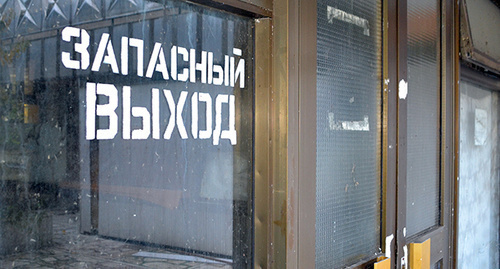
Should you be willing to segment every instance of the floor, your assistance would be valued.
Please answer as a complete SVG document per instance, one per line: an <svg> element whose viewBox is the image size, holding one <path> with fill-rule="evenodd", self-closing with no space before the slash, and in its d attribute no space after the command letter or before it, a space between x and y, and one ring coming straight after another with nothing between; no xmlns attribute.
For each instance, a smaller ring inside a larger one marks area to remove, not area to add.
<svg viewBox="0 0 500 269"><path fill-rule="evenodd" d="M221 268L228 269L233 267L224 261L219 262L197 257L182 255L161 249L107 239L92 235L83 235L78 232L78 214L69 214L62 212L53 214L53 244L49 247L31 252L14 254L6 256L0 256L0 268L28 268L32 269L51 268L166 268L204 269Z"/></svg>

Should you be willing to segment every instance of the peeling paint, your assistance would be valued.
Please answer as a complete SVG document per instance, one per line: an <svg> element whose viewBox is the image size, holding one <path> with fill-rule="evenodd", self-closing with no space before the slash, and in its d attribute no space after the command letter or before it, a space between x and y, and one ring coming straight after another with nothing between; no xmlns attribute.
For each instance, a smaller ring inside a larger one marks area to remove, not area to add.
<svg viewBox="0 0 500 269"><path fill-rule="evenodd" d="M407 268L408 255L408 248L405 244L405 246L403 246L404 255L401 259L401 263L402 267Z"/></svg>
<svg viewBox="0 0 500 269"><path fill-rule="evenodd" d="M334 113L330 112L328 114L329 126L330 130L335 130L356 131L368 131L370 130L369 125L369 117L365 114L363 121L345 121L335 120L335 116Z"/></svg>
<svg viewBox="0 0 500 269"><path fill-rule="evenodd" d="M394 236L392 233L391 235L386 237L385 242L385 255L387 258L391 258L391 245L393 238L394 240Z"/></svg>
<svg viewBox="0 0 500 269"><path fill-rule="evenodd" d="M370 29L369 22L368 20L354 15L339 9L335 8L336 7L327 6L327 13L328 21L329 23L333 23L334 19L355 25L363 29L363 34L367 36L370 36Z"/></svg>
<svg viewBox="0 0 500 269"><path fill-rule="evenodd" d="M404 100L405 99L406 99L408 92L408 84L403 78L399 83L399 98Z"/></svg>

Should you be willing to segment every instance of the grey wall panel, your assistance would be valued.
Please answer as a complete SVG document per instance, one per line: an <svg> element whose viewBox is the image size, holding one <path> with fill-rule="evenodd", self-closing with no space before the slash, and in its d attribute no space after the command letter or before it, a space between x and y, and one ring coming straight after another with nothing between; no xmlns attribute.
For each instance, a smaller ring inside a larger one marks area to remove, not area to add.
<svg viewBox="0 0 500 269"><path fill-rule="evenodd" d="M500 227L499 202L500 198L499 183L499 166L498 124L500 119L498 105L498 94L466 82L461 81L460 86L460 157L458 210L459 209L457 244L457 268L499 268L499 233Z"/></svg>

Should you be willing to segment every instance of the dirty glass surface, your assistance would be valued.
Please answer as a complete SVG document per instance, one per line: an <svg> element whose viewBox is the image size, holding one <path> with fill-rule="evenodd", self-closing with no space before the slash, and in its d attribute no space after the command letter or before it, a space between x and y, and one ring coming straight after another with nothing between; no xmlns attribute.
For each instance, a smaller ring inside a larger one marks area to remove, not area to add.
<svg viewBox="0 0 500 269"><path fill-rule="evenodd" d="M318 1L317 44L317 88L316 209L316 268L342 268L373 256L380 251L380 239L381 177L380 173L381 135L381 1L350 2L342 1Z"/></svg>
<svg viewBox="0 0 500 269"><path fill-rule="evenodd" d="M500 118L499 101L499 94L483 86L479 86L465 81L460 81L460 162L458 188L458 210L457 247L457 268L461 269L468 268L500 268L500 211L499 198L500 194L499 167L499 142L498 123Z"/></svg>
<svg viewBox="0 0 500 269"><path fill-rule="evenodd" d="M435 0L409 0L408 5L408 90L407 101L408 105L407 128L407 216L406 220L408 237L440 224L440 172L439 168L440 144L440 107L439 60L440 54L438 49L440 37L439 18L439 2Z"/></svg>
<svg viewBox="0 0 500 269"><path fill-rule="evenodd" d="M55 0L51 1L21 1L1 0L0 7L0 268L17 265L31 267L117 267L248 268L252 267L253 117L253 24L251 19L180 1Z"/></svg>

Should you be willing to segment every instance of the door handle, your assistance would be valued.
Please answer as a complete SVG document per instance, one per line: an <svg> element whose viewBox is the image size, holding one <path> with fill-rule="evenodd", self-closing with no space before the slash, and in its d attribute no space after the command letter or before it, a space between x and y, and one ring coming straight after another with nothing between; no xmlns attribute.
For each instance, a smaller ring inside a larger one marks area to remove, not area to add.
<svg viewBox="0 0 500 269"><path fill-rule="evenodd" d="M410 243L409 246L409 268L412 269L430 269L431 261L430 263L431 245L431 240L430 238L425 241L420 243Z"/></svg>
<svg viewBox="0 0 500 269"><path fill-rule="evenodd" d="M374 264L374 269L390 269L391 267L391 259L383 256L382 257L378 257L376 262Z"/></svg>

